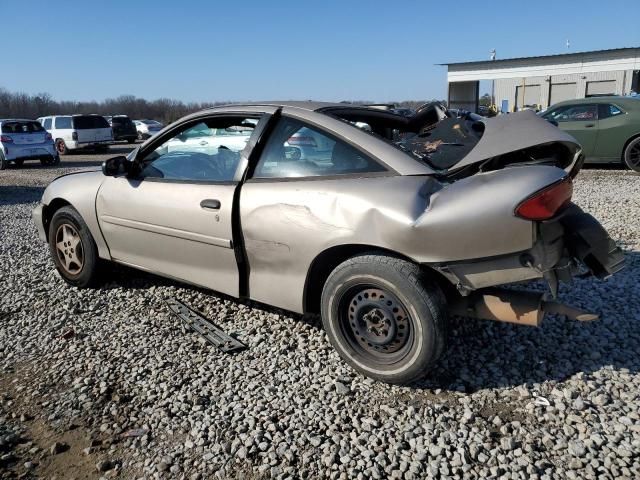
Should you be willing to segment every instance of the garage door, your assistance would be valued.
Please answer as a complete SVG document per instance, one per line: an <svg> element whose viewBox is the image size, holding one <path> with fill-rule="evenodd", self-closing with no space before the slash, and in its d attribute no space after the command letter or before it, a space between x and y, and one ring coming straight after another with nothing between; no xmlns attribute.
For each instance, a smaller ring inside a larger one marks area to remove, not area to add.
<svg viewBox="0 0 640 480"><path fill-rule="evenodd" d="M576 98L576 83L561 83L557 84L551 84L550 105L553 105L559 102Z"/></svg>
<svg viewBox="0 0 640 480"><path fill-rule="evenodd" d="M516 108L519 109L524 106L541 105L541 90L540 85L528 85L524 86L516 86Z"/></svg>
<svg viewBox="0 0 640 480"><path fill-rule="evenodd" d="M616 88L616 82L614 79L609 81L597 81L587 82L586 96L605 95L614 95Z"/></svg>

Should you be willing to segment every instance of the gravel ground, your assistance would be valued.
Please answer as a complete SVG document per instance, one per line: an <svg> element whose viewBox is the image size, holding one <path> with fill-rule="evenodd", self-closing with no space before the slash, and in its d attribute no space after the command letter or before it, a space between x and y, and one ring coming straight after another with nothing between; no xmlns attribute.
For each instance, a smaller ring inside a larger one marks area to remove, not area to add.
<svg viewBox="0 0 640 480"><path fill-rule="evenodd" d="M350 370L333 351L317 319L245 303L127 269L117 267L99 290L77 290L63 283L54 270L45 245L40 243L29 213L42 193L43 185L65 170L97 164L98 156L65 157L60 168L33 167L0 172L0 338L0 478L26 476L153 478L527 478L640 478L640 286L640 176L621 170L585 170L576 180L575 202L597 217L626 251L627 268L607 282L586 279L560 291L563 301L601 313L601 321L585 325L551 317L538 329L466 319L452 319L449 352L426 381L408 388L375 383ZM249 346L245 351L230 356L202 343L196 334L186 332L162 302L172 295L206 314Z"/></svg>

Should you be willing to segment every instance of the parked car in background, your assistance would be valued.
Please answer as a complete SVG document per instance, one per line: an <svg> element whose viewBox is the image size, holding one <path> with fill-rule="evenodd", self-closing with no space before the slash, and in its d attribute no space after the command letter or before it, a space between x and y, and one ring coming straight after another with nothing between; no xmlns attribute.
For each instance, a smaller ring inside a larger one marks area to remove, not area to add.
<svg viewBox="0 0 640 480"><path fill-rule="evenodd" d="M113 141L113 133L111 127L107 121L103 116L92 114L89 115L82 114L78 115L58 115L42 117L38 119L44 128L52 135L58 154L63 155L68 153L73 150L84 149L91 149L99 151L106 151L108 147Z"/></svg>
<svg viewBox="0 0 640 480"><path fill-rule="evenodd" d="M128 116L124 115L105 116L105 118L111 126L113 134L114 141L126 141L129 143L134 143L138 137L136 125L134 123Z"/></svg>
<svg viewBox="0 0 640 480"><path fill-rule="evenodd" d="M26 160L38 160L44 165L58 164L60 160L59 156L56 151L52 137L42 126L38 121L23 119L0 119L0 170L6 169L11 162L20 167Z"/></svg>
<svg viewBox="0 0 640 480"><path fill-rule="evenodd" d="M198 124L179 135L173 138L166 143L167 152L200 152L207 155L214 155L218 154L220 149L229 151L235 153L241 152L245 147L255 126L254 122L247 121L244 125L231 126L224 128L210 128L204 123Z"/></svg>
<svg viewBox="0 0 640 480"><path fill-rule="evenodd" d="M153 120L145 119L147 120L133 120L137 130L138 140L145 140L153 136L159 132L165 126L163 124L157 121Z"/></svg>
<svg viewBox="0 0 640 480"><path fill-rule="evenodd" d="M320 312L329 340L346 362L365 375L391 383L407 383L425 375L445 349L448 313L533 326L541 322L545 312L561 313L575 319L593 320L596 316L549 300L558 294L560 283L589 272L602 280L623 268L624 255L597 220L571 202L572 180L581 167L580 147L572 137L529 111L477 121L448 117L436 103L422 108L411 117L353 105L306 102L261 103L210 108L183 118L128 155L105 160L102 171L78 172L54 179L32 213L41 240L48 242L53 264L66 283L85 288L99 280L101 259L120 263L238 297L301 313ZM495 288L500 285L545 279L549 291ZM302 138L317 152L307 158L288 155L293 139ZM231 137L243 140L236 147L225 144ZM369 124L370 132L355 125Z"/></svg>
<svg viewBox="0 0 640 480"><path fill-rule="evenodd" d="M634 171L640 172L640 98L616 96L601 96L567 101L556 104L548 108L541 116L546 119L557 123L558 127L573 136L581 145L587 162L596 162L617 163L621 162Z"/></svg>

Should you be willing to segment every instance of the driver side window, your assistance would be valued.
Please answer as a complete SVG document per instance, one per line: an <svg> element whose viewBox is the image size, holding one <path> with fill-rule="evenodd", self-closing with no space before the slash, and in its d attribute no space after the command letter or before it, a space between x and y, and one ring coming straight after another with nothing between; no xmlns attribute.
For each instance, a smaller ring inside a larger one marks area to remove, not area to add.
<svg viewBox="0 0 640 480"><path fill-rule="evenodd" d="M236 117L208 119L189 126L170 137L143 159L141 177L168 180L216 182L232 181L240 160L240 156L258 122L258 119Z"/></svg>

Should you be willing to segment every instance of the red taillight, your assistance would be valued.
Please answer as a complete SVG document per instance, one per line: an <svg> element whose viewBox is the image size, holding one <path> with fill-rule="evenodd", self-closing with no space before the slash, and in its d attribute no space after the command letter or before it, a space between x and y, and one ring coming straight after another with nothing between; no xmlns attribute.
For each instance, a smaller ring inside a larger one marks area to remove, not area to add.
<svg viewBox="0 0 640 480"><path fill-rule="evenodd" d="M0 135L0 141L4 143L13 143L13 139L9 136L5 135Z"/></svg>
<svg viewBox="0 0 640 480"><path fill-rule="evenodd" d="M565 205L571 200L573 188L571 178L567 178L562 181L544 189L536 193L524 201L517 207L515 212L517 216L529 220L545 220L554 216L559 209Z"/></svg>
<svg viewBox="0 0 640 480"><path fill-rule="evenodd" d="M297 135L289 138L287 141L290 145L303 146L318 147L314 138L310 136L305 136Z"/></svg>
<svg viewBox="0 0 640 480"><path fill-rule="evenodd" d="M45 141L50 140L52 140L52 135L50 133L46 133L45 137Z"/></svg>

